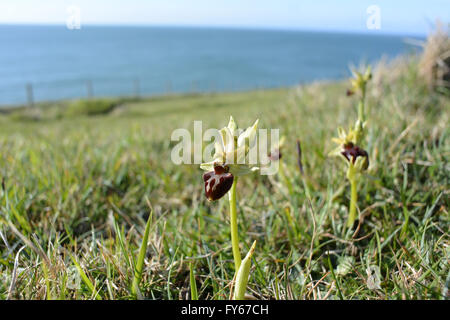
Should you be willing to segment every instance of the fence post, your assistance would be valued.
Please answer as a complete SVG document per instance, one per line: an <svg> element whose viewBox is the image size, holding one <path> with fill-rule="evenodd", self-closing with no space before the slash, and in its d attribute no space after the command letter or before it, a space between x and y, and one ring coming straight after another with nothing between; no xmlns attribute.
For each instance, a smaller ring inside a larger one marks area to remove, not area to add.
<svg viewBox="0 0 450 320"><path fill-rule="evenodd" d="M140 96L140 82L139 78L135 78L133 82L134 84L134 92L135 98L139 98Z"/></svg>
<svg viewBox="0 0 450 320"><path fill-rule="evenodd" d="M33 106L34 108L34 103L33 88L31 83L27 83L26 86L26 90L28 106L32 108Z"/></svg>
<svg viewBox="0 0 450 320"><path fill-rule="evenodd" d="M90 100L93 96L93 85L91 80L87 80L86 83L87 92L87 96Z"/></svg>

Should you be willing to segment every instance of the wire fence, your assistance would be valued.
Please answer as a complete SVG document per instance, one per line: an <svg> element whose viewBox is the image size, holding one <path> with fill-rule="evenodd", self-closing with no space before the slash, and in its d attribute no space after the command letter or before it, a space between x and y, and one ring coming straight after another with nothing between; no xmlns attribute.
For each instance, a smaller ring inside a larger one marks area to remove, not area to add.
<svg viewBox="0 0 450 320"><path fill-rule="evenodd" d="M190 81L145 79L137 77L128 77L130 78L70 80L43 82L31 82L23 84L18 84L0 87L0 107L21 106L26 105L31 107L40 102L47 102L83 98L118 97L134 97L138 98L161 95L180 94L210 93L244 91L285 87L294 85L300 82L295 80L277 81L273 79L262 79L252 83L238 79L230 80L192 80Z"/></svg>

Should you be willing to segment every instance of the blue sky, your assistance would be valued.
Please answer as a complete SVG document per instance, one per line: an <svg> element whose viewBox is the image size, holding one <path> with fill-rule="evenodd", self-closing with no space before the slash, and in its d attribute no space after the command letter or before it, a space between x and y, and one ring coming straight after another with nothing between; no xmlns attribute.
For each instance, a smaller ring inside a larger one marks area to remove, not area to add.
<svg viewBox="0 0 450 320"><path fill-rule="evenodd" d="M35 24L64 24L68 16L67 8L71 5L76 5L81 9L81 26L90 24L145 25L174 25L231 27L324 30L413 34L425 35L429 30L437 17L445 23L450 23L450 0L312 0L163 0L16 0L0 1L0 23L13 24L20 23ZM371 5L376 5L380 8L381 30L368 30L366 26L367 15L366 10Z"/></svg>

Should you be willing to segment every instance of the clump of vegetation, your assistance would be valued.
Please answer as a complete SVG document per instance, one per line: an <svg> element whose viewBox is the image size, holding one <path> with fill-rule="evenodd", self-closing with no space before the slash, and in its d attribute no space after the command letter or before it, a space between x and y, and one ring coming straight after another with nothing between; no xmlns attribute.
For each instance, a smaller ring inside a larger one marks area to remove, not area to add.
<svg viewBox="0 0 450 320"><path fill-rule="evenodd" d="M117 98L80 99L67 101L41 102L32 107L24 106L9 107L2 110L2 112L10 121L23 122L38 122L65 119L63 118L71 119L77 116L90 116L109 115L121 105L125 103L131 103L139 100L132 98L122 98Z"/></svg>
<svg viewBox="0 0 450 320"><path fill-rule="evenodd" d="M67 102L62 101L60 102L45 102L39 103L32 107L26 106L19 106L7 108L3 110L5 115L9 121L26 122L35 122L53 120L62 118L63 114L63 110L66 108Z"/></svg>
<svg viewBox="0 0 450 320"><path fill-rule="evenodd" d="M420 63L420 75L423 76L427 84L431 88L445 88L450 89L450 27L445 27L438 22L435 31L428 36L426 41L423 46L424 48L422 57Z"/></svg>
<svg viewBox="0 0 450 320"><path fill-rule="evenodd" d="M68 105L65 111L67 116L92 116L109 114L111 112L119 105L117 99L88 99L86 100L78 100L74 101Z"/></svg>

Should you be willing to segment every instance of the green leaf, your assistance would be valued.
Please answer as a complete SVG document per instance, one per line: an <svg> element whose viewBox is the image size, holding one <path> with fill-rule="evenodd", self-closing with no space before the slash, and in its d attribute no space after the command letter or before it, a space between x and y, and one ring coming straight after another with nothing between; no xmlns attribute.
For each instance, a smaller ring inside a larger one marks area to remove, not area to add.
<svg viewBox="0 0 450 320"><path fill-rule="evenodd" d="M140 247L138 259L135 268L135 273L132 284L132 294L136 297L139 291L139 284L141 280L142 276L142 272L145 258L147 249L148 239L152 217L152 213L151 211L147 221L143 239Z"/></svg>
<svg viewBox="0 0 450 320"><path fill-rule="evenodd" d="M191 263L190 266L190 280L191 296L191 300L198 300L198 296L197 287L195 279L193 263Z"/></svg>
<svg viewBox="0 0 450 320"><path fill-rule="evenodd" d="M254 241L252 246L246 256L242 261L238 271L237 273L236 280L234 296L234 300L244 300L251 265L251 258L254 252L256 244L256 241Z"/></svg>
<svg viewBox="0 0 450 320"><path fill-rule="evenodd" d="M355 261L355 258L352 256L347 256L343 257L340 257L338 260L338 265L336 269L336 274L339 275L343 276L349 273L352 269L352 267Z"/></svg>
<svg viewBox="0 0 450 320"><path fill-rule="evenodd" d="M82 279L89 289L91 293L97 300L101 300L102 298L101 294L97 291L94 285L87 276L79 264L76 260L71 254L70 256Z"/></svg>

